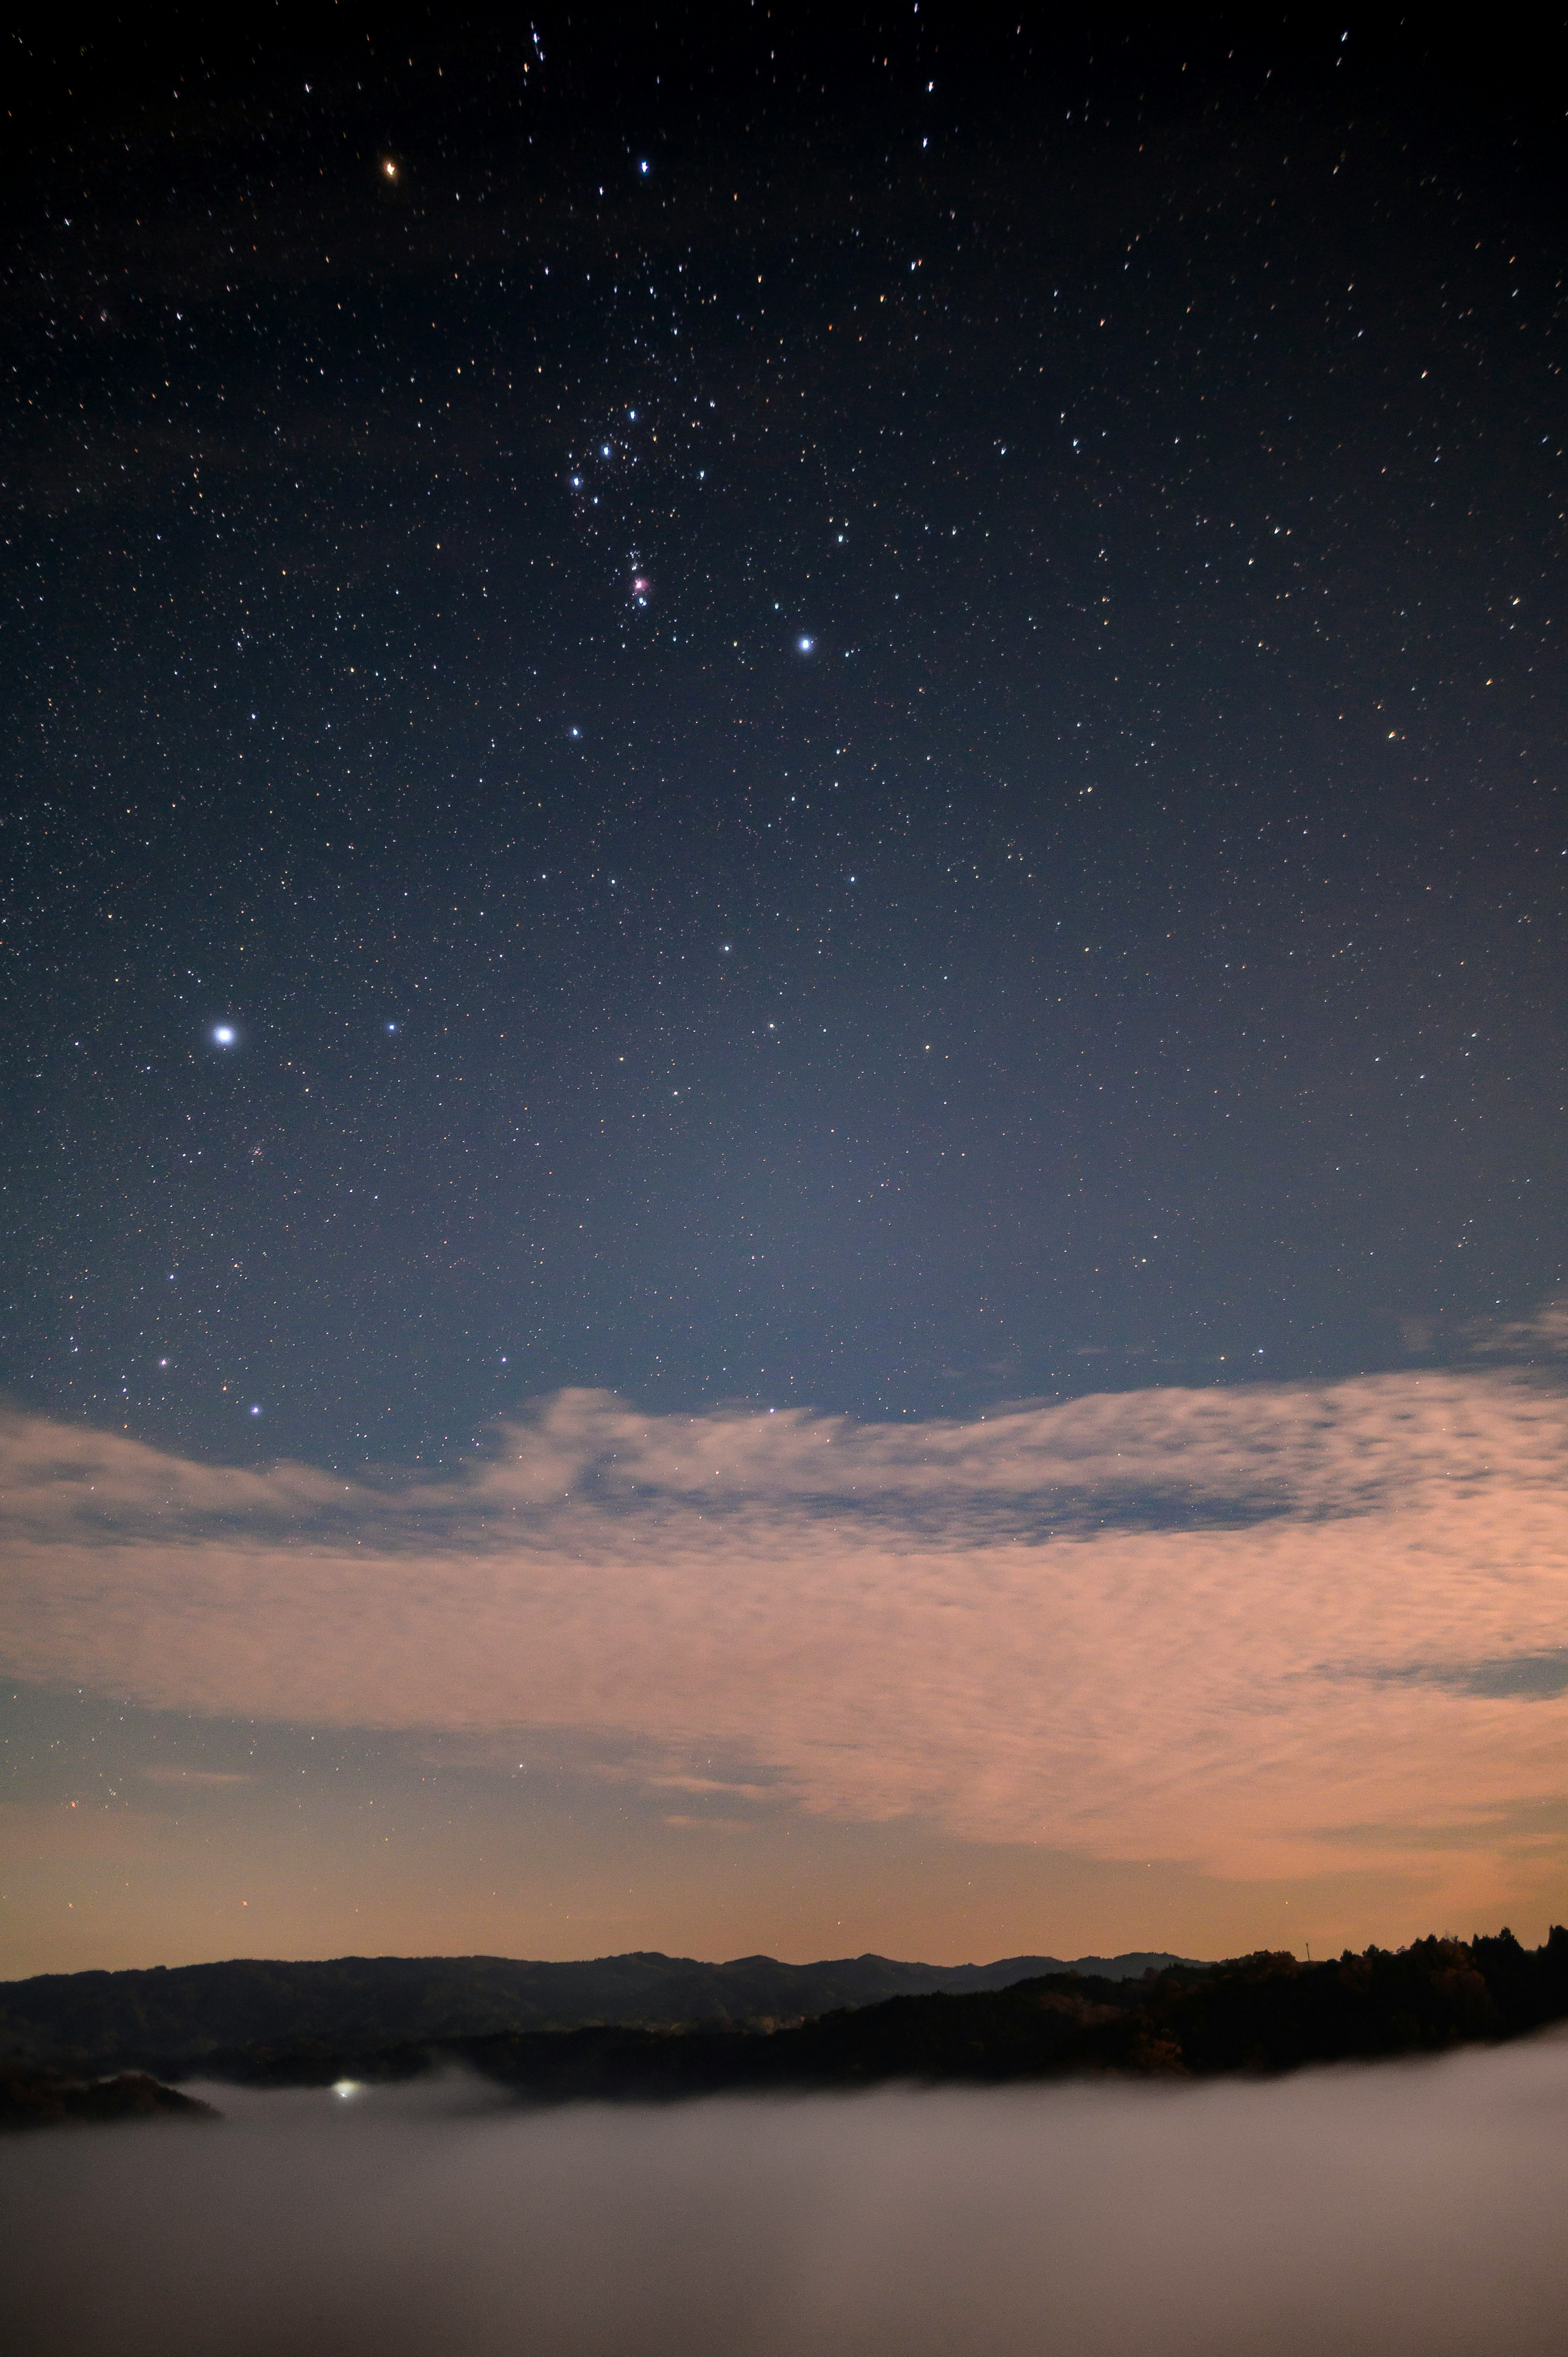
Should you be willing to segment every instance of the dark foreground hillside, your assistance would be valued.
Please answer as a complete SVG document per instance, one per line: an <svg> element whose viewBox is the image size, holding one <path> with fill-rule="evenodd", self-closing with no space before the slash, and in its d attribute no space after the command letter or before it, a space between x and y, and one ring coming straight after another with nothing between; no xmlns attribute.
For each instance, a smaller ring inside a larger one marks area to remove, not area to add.
<svg viewBox="0 0 1568 2357"><path fill-rule="evenodd" d="M0 2063L0 2131L63 2126L93 2126L150 2120L214 2121L220 2116L210 2106L143 2073L133 2072L91 2082L75 2081L47 2068Z"/></svg>
<svg viewBox="0 0 1568 2357"><path fill-rule="evenodd" d="M0 1986L0 2055L14 2054L80 2072L141 2067L176 2072L240 2049L313 2042L325 2052L349 2044L365 2052L408 2043L532 2030L562 2030L596 2023L768 2028L904 1994L996 1988L1030 1976L1079 1969L1115 1980L1177 1964L1174 1956L1144 1953L1068 1963L1038 1956L944 1968L869 1955L797 1966L759 1955L719 1964L641 1952L608 1958L548 1964L491 1957L347 1958L317 1964L246 1960L168 1969L42 1975Z"/></svg>
<svg viewBox="0 0 1568 2357"><path fill-rule="evenodd" d="M679 2033L607 2026L557 2033L522 2032L372 2051L366 2046L259 2048L227 2059L226 2074L266 2084L403 2077L440 2063L458 2062L533 2101L664 2100L720 2093L858 2088L889 2081L1000 2083L1099 2073L1177 2076L1281 2072L1306 2065L1440 2052L1468 2042L1508 2040L1568 2018L1568 1930L1556 1926L1541 1948L1526 1952L1509 1932L1467 1943L1427 1938L1394 1953L1376 1949L1311 1965L1269 1952L1211 1966L1176 1966L1136 1982L1067 1972L1041 1975L1000 1990L900 1996L760 2036L698 2029Z"/></svg>

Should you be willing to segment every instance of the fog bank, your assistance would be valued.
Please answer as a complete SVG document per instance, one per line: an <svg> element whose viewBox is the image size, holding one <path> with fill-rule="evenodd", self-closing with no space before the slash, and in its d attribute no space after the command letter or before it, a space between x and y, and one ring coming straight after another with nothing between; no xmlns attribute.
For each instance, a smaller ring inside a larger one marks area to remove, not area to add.
<svg viewBox="0 0 1568 2357"><path fill-rule="evenodd" d="M0 2213L7 2218L6 2344L22 2357L1200 2357L1251 2352L1471 2357L1481 2347L1560 2352L1568 2296L1568 2037L1426 2063L1314 2074L1266 2084L879 2093L865 2096L521 2114L460 2080L352 2096L208 2090L229 2114L225 2126L59 2132L11 2140L0 2153Z"/></svg>

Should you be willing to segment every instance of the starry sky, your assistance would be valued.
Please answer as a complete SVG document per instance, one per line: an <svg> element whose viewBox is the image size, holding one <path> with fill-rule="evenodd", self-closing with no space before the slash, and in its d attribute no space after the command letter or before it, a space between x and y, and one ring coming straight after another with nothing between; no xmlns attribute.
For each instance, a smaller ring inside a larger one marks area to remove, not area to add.
<svg viewBox="0 0 1568 2357"><path fill-rule="evenodd" d="M961 1954L1417 1935L1446 1907L1538 1932L1568 1894L1563 1258L1564 1035L1563 132L1548 50L1489 61L1341 19L1101 30L929 5L882 12L279 13L233 38L190 15L63 44L42 16L13 38L3 605L7 721L0 1372L11 1554L4 1970L378 1947ZM1305 1679L1317 1696L1269 1770L1258 1748Z"/></svg>

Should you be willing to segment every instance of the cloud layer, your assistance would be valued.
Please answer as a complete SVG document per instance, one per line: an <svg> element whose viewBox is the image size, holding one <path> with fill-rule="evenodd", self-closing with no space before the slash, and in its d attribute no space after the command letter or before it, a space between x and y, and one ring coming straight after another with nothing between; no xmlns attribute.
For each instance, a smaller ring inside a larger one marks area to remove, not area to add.
<svg viewBox="0 0 1568 2357"><path fill-rule="evenodd" d="M342 2104L328 2092L260 2098L216 2089L223 2126L13 2138L0 2157L14 2346L59 2357L293 2357L293 2352L581 2357L862 2357L866 2351L933 2357L975 2348L997 2357L1106 2357L1135 2349L1144 2357L1473 2356L1480 2349L1557 2357L1568 2290L1568 2045L1540 2041L1414 2068L1316 2073L1266 2085L881 2093L854 2099L518 2114L457 2087L383 2091ZM93 2221L91 2266L78 2263L83 2218Z"/></svg>
<svg viewBox="0 0 1568 2357"><path fill-rule="evenodd" d="M15 1417L0 1427L0 1507L5 1541L0 1657L11 1674L169 1707L335 1725L544 1734L654 1781L726 1780L829 1814L877 1820L914 1812L966 1836L1041 1842L1111 1858L1181 1857L1230 1875L1299 1874L1447 1846L1477 1857L1568 1786L1563 1647L1568 1639L1568 1398L1510 1373L1377 1376L1332 1387L1155 1390L1020 1408L976 1421L868 1426L797 1413L647 1418L599 1394L564 1393L510 1426L461 1479L361 1482L293 1465L262 1472L193 1464L128 1440Z"/></svg>

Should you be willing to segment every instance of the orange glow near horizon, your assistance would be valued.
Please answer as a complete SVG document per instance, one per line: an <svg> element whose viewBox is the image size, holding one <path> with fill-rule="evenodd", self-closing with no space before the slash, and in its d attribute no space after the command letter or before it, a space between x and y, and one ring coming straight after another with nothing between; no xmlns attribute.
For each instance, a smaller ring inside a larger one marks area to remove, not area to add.
<svg viewBox="0 0 1568 2357"><path fill-rule="evenodd" d="M462 1480L351 1484L306 1467L248 1471L182 1461L126 1439L13 1418L0 1438L8 1516L3 1660L26 1687L76 1689L162 1730L163 1754L125 1770L123 1788L31 1797L9 1817L16 1969L222 1953L322 1953L354 1946L562 1955L652 1945L701 1953L887 1951L947 1962L991 1953L1355 1944L1511 1922L1527 1938L1564 1912L1568 1401L1505 1373L1374 1377L1337 1386L1114 1394L959 1424L862 1426L799 1415L646 1418L599 1394L564 1394L499 1434L491 1455ZM239 1931L215 1856L250 1900Z"/></svg>

